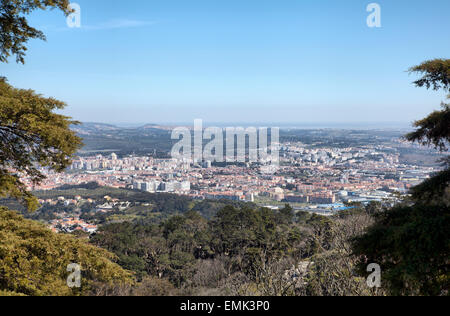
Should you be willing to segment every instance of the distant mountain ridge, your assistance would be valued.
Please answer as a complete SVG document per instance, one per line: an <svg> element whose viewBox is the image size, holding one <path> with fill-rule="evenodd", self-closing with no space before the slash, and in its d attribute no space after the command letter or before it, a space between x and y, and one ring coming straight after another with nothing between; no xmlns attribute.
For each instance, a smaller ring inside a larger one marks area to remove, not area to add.
<svg viewBox="0 0 450 316"><path fill-rule="evenodd" d="M171 139L171 132L174 126L163 126L155 124L147 124L136 127L121 127L111 124L86 122L71 128L83 139L84 146L79 152L79 154L86 155L91 155L95 153L107 153L114 152L120 155L137 154L145 155L150 154L159 157L164 158L168 157L175 143L179 141ZM280 129L280 142L301 142L307 145L313 145L315 148L320 147L335 147L344 148L365 145L379 145L388 144L392 145L392 139L397 139L403 135L403 132L388 130L384 131L366 130L350 130L338 129L334 130L326 129L310 129L306 130L294 129Z"/></svg>
<svg viewBox="0 0 450 316"><path fill-rule="evenodd" d="M133 127L123 127L111 124L104 123L88 122L82 122L81 124L72 126L71 129L81 135L87 135L106 132L126 130L131 131L152 131L156 132L167 131L171 130L176 126L166 126L154 124L146 124L141 126Z"/></svg>
<svg viewBox="0 0 450 316"><path fill-rule="evenodd" d="M96 133L100 131L102 132L111 131L116 131L122 129L114 125L101 123L82 123L78 125L74 125L70 128L79 134L84 135L88 135L92 133Z"/></svg>
<svg viewBox="0 0 450 316"><path fill-rule="evenodd" d="M121 127L111 124L89 122L85 122L78 125L74 125L71 127L83 140L84 147L80 150L79 154L86 154L110 152L115 152L119 154L134 154L159 153L165 155L168 153L173 145L170 135L170 128L151 124L144 125L140 127Z"/></svg>

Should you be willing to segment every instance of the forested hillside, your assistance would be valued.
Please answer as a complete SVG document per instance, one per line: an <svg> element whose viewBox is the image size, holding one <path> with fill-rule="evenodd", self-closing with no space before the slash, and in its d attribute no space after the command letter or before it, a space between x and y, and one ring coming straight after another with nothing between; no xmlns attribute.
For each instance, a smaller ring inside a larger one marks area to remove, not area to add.
<svg viewBox="0 0 450 316"><path fill-rule="evenodd" d="M171 285L169 293L181 295L372 295L383 293L367 287L365 278L354 275L356 259L351 257L349 238L360 235L371 222L371 217L364 208L354 209L337 217L330 218L304 213L295 214L289 205L277 212L268 209L236 208L228 206L219 211L213 219L207 220L192 210L182 215L174 216L159 224L132 223L128 222L106 225L91 239L91 243L114 252L119 258L118 263L124 268L134 271L138 279L148 285L158 280ZM157 294L167 294L167 286L163 292Z"/></svg>

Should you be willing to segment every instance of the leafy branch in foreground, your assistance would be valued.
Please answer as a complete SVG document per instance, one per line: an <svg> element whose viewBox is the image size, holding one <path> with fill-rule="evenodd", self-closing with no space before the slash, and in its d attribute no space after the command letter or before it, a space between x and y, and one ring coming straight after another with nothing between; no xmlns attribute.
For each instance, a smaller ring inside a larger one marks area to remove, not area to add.
<svg viewBox="0 0 450 316"><path fill-rule="evenodd" d="M404 137L409 141L414 142L418 142L423 145L432 145L442 151L445 151L450 140L450 105L448 104L442 103L442 110L433 112L429 116L422 120L417 121L414 125L417 129ZM425 87L428 89L438 90L442 89L446 92L450 92L450 59L434 59L436 60L427 61L410 69L410 73L418 73L423 74L422 78L413 83L418 87Z"/></svg>
<svg viewBox="0 0 450 316"><path fill-rule="evenodd" d="M6 62L11 55L16 55L16 62L23 64L25 55L27 48L25 45L30 39L38 39L45 40L46 38L42 31L30 26L25 16L38 9L43 10L56 8L61 10L66 14L70 13L68 8L69 0L0 0L0 62Z"/></svg>
<svg viewBox="0 0 450 316"><path fill-rule="evenodd" d="M415 66L409 69L409 73L419 73L423 74L423 77L413 82L418 87L425 87L428 89L433 88L431 89L438 90L443 89L449 91L450 87L450 59L435 59L433 60L427 61L417 66Z"/></svg>
<svg viewBox="0 0 450 316"><path fill-rule="evenodd" d="M81 145L81 139L69 128L71 124L78 124L71 120L67 117L53 112L64 108L65 104L52 98L45 98L31 90L16 89L9 85L5 79L0 79L0 197L12 197L24 200L30 209L36 208L36 202L20 180L20 176L28 176L35 185L45 178L39 170L39 166L61 172L70 164L70 160Z"/></svg>
<svg viewBox="0 0 450 316"><path fill-rule="evenodd" d="M423 145L432 145L436 148L440 149L441 151L445 151L449 142L450 144L450 105L442 103L443 110L439 111L435 111L426 118L422 120L415 122L414 126L417 127L417 130L405 136L407 140L413 142L417 141L419 143Z"/></svg>
<svg viewBox="0 0 450 316"><path fill-rule="evenodd" d="M359 259L360 274L364 274L367 263L376 263L381 266L383 273L383 281L389 292L394 295L448 295L450 288L450 177L450 160L446 158L445 163L446 168L421 184L411 189L412 198L397 206L375 215L375 222L364 235L356 238L353 243L353 252ZM415 123L417 130L405 136L407 140L425 145L432 145L442 151L447 150L450 139L450 108L449 104L443 104L443 110L434 112L426 118ZM450 92L450 59L436 59L412 68L409 71L423 74L422 78L413 83L417 86L437 90L442 89L446 92Z"/></svg>

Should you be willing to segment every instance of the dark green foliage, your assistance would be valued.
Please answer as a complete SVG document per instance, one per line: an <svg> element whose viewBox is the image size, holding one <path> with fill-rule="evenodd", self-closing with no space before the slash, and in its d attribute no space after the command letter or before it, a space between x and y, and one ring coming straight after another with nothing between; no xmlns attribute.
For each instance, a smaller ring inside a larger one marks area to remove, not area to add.
<svg viewBox="0 0 450 316"><path fill-rule="evenodd" d="M206 221L193 211L181 216L175 216L160 225L147 225L127 223L111 224L103 227L91 241L95 244L114 252L119 258L119 264L128 269L135 271L140 279L148 275L169 278L173 283L178 285L186 281L189 273L189 267L194 265L196 256L200 257L205 256L204 252L207 248L202 247L206 232Z"/></svg>
<svg viewBox="0 0 450 316"><path fill-rule="evenodd" d="M442 89L449 90L450 84L450 59L436 59L434 60L427 61L419 65L411 68L410 71L412 73L419 73L424 74L422 78L414 82L415 85L419 87L425 87L428 89L433 88L431 89L437 90Z"/></svg>
<svg viewBox="0 0 450 316"><path fill-rule="evenodd" d="M204 200L196 203L192 210L199 212L203 216L208 219L212 219L217 213L227 205L232 206L236 208L240 208L246 206L254 208L257 206L252 203L248 203L237 201L226 200L222 199L223 200Z"/></svg>
<svg viewBox="0 0 450 316"><path fill-rule="evenodd" d="M450 192L449 188L450 184L450 169L448 169L438 173L438 174L429 179L426 180L421 184L411 189L411 193L414 200L417 202L432 204L439 203L443 203L450 207Z"/></svg>
<svg viewBox="0 0 450 316"><path fill-rule="evenodd" d="M416 131L406 135L406 139L410 141L416 141L425 145L432 145L445 151L447 145L450 140L450 105L442 103L443 111L435 111L426 118L422 120L415 122ZM442 89L448 93L450 90L450 59L436 59L434 60L428 61L418 66L411 68L410 71L414 73L419 73L424 74L422 78L414 82L415 86L430 88L437 90Z"/></svg>
<svg viewBox="0 0 450 316"><path fill-rule="evenodd" d="M78 185L64 185L60 186L57 190L62 191L67 191L80 189L89 190L95 190L101 188L101 186L96 182L91 182L87 183Z"/></svg>
<svg viewBox="0 0 450 316"><path fill-rule="evenodd" d="M305 230L297 227L292 221L292 210L288 206L279 213L268 209L237 208L227 206L220 210L212 220L208 221L194 211L189 211L181 215L174 215L160 224L126 223L111 224L102 227L96 236L92 237L91 242L112 252L117 255L121 266L136 272L139 280L148 276L168 278L176 287L182 287L191 283L196 274L206 272L198 270L198 262L209 262L219 260L231 274L243 272L256 278L259 269L267 263L287 257L297 260L303 255L313 253L306 242L302 244L309 250L302 250L297 248L309 234ZM320 222L320 216L316 216L311 222ZM302 224L312 228L312 225Z"/></svg>
<svg viewBox="0 0 450 316"><path fill-rule="evenodd" d="M284 208L279 211L277 218L278 223L287 225L292 223L294 219L295 215L295 213L292 207L288 204L284 206Z"/></svg>
<svg viewBox="0 0 450 316"><path fill-rule="evenodd" d="M388 289L392 295L437 295L448 294L450 278L450 242L449 238L450 226L450 210L448 206L442 205L428 205L418 204L413 206L399 206L376 215L376 222L365 235L355 240L354 247L355 254L361 256L360 269L361 274L366 274L367 264L376 263L381 266L383 275L383 282L388 283Z"/></svg>
<svg viewBox="0 0 450 316"><path fill-rule="evenodd" d="M230 205L218 212L216 219L212 222L212 228L214 239L213 243L215 251L219 254L223 254L232 256L250 247L257 245L260 233L259 229L263 228L261 224L262 219L260 214L258 211L251 209L236 209Z"/></svg>
<svg viewBox="0 0 450 316"><path fill-rule="evenodd" d="M369 263L376 263L381 265L384 280L390 293L396 295L449 295L450 273L450 200L449 196L450 186L450 170L446 169L419 185L411 189L412 198L393 208L375 214L375 224L362 236L355 239L353 246L354 252L360 259L360 273L365 275L365 265ZM426 118L415 123L417 130L407 135L406 140L415 141L425 145L433 145L442 151L446 150L450 139L450 105L443 104L443 111L436 111ZM448 93L450 86L450 59L436 59L412 68L410 72L419 72L424 76L415 82L416 86L437 90L442 89Z"/></svg>
<svg viewBox="0 0 450 316"><path fill-rule="evenodd" d="M447 145L450 141L450 106L447 104L442 104L442 111L436 111L431 114L426 118L422 120L415 122L415 127L417 127L417 130L407 135L406 134L406 139L413 142L416 141L423 145L431 145L442 150L446 150Z"/></svg>

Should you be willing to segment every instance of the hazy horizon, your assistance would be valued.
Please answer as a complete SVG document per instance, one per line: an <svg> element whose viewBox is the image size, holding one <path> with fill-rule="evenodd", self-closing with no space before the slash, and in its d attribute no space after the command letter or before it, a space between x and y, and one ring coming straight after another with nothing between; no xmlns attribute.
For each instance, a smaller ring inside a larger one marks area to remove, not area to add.
<svg viewBox="0 0 450 316"><path fill-rule="evenodd" d="M254 127L278 127L282 129L363 129L375 129L398 130L408 130L412 129L412 122L213 122L203 121L203 127L210 127L214 126L221 127L228 127L226 126L234 127L238 126L247 127L251 126ZM193 126L193 122L146 122L111 122L103 121L89 122L85 121L80 123L87 124L100 124L111 125L122 128L136 128L153 125L165 127L184 126Z"/></svg>

